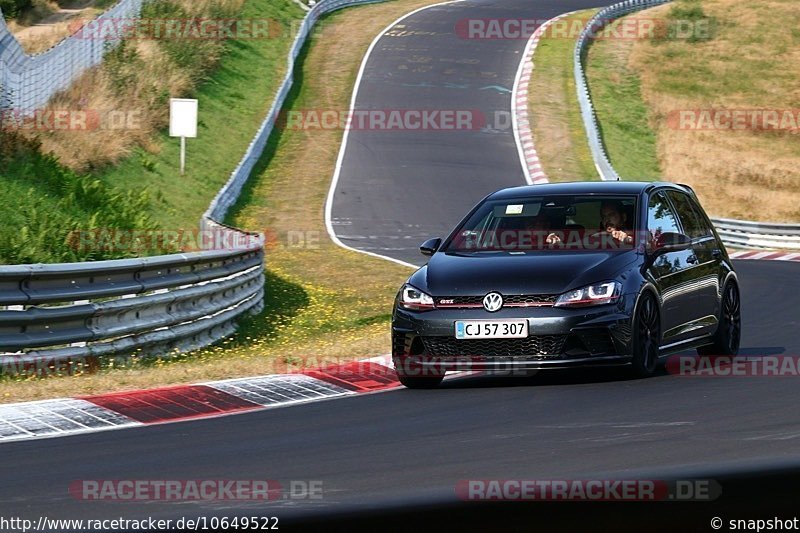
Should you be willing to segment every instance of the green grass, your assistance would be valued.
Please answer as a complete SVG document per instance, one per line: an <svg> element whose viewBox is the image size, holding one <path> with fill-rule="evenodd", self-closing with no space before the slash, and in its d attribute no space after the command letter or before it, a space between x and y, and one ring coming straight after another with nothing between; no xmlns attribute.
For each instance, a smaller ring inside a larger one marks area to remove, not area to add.
<svg viewBox="0 0 800 533"><path fill-rule="evenodd" d="M128 228L138 230L150 230L156 227L152 220L144 211L149 201L148 195L140 191L124 191L108 187L99 180L73 172L60 166L53 156L41 154L35 141L10 133L0 131L0 202L6 207L0 216L0 262L9 263L67 262L94 259L108 259L125 255L111 250L101 250L77 246L81 242L70 238L71 232L99 228Z"/></svg>
<svg viewBox="0 0 800 533"><path fill-rule="evenodd" d="M776 24L776 15L771 14L768 6L760 6L756 3L740 2L741 6L747 6L747 26L736 20L731 12L725 15L731 17L719 19L706 13L712 6L705 6L698 0L676 0L667 13L667 18L671 25L678 20L701 25L697 37L693 34L687 39L654 38L651 42L657 49L659 92L680 97L688 96L712 100L729 97L750 96L771 92L774 86L791 86L796 82L794 70L786 67L785 55L799 44L797 25L800 21L800 11L795 10L790 17L781 12L780 24ZM716 40L716 47L694 46ZM744 8L736 6L738 11Z"/></svg>
<svg viewBox="0 0 800 533"><path fill-rule="evenodd" d="M599 179L595 169L576 98L576 88L572 60L575 42L558 34L554 36L546 31L535 52L534 60L535 68L532 75L529 90L529 110L536 148L544 170L551 181L593 180ZM576 20L586 20L594 14L596 10L581 11L567 18L563 21L570 27Z"/></svg>
<svg viewBox="0 0 800 533"><path fill-rule="evenodd" d="M291 21L302 18L303 11L290 0L275 1L247 0L242 13L242 18L273 19L282 22L281 38L231 41L219 67L192 97L199 99L199 126L197 139L187 139L187 155L186 174L182 177L179 172L180 140L171 138L164 131L154 142L158 149L155 155L141 150L114 167L97 175L111 186L135 189L145 188L152 191L154 200L147 211L162 227L169 229L196 228L200 217L219 188L226 182L247 148L271 104L286 69L286 56L291 43L289 32Z"/></svg>
<svg viewBox="0 0 800 533"><path fill-rule="evenodd" d="M90 174L79 174L62 166L55 158L41 153L36 141L0 131L0 200L7 206L16 206L0 213L0 263L57 262L108 259L137 254L120 250L77 250L70 240L71 232L101 228L136 230L176 230L197 228L201 215L239 162L267 112L286 69L286 57L293 38L290 29L293 21L302 18L304 12L290 0L267 1L247 0L239 17L279 21L283 30L277 38L227 41L220 63L215 69L204 68L202 55L213 43L162 42L176 68L192 76L197 88L190 96L198 99L200 107L198 138L188 140L187 173L181 177L179 170L179 141L162 131L149 141L148 151L138 147L116 166L107 166ZM166 1L148 4L158 12L177 9ZM109 56L109 70L118 56L125 60L123 47ZM120 70L120 76L137 76L135 67ZM175 249L155 249L145 253L170 253ZM170 94L158 99L165 107Z"/></svg>
<svg viewBox="0 0 800 533"><path fill-rule="evenodd" d="M642 98L641 83L638 73L628 66L628 59L633 43L620 40L596 40L590 47L586 62L588 83L602 135L611 164L623 179L649 181L660 179L662 175L657 156L656 136L649 122L649 109ZM686 79L693 79L688 74Z"/></svg>
<svg viewBox="0 0 800 533"><path fill-rule="evenodd" d="M0 0L0 8L2 9L3 15L6 19L12 19L18 16L27 10L31 8L31 0Z"/></svg>

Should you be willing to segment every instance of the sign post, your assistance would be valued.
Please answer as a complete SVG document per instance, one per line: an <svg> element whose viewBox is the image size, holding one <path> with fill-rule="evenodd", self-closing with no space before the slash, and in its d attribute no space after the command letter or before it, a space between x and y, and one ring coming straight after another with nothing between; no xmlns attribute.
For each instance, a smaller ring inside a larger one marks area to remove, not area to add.
<svg viewBox="0 0 800 533"><path fill-rule="evenodd" d="M198 109L198 100L194 99L176 99L174 98L170 100L170 137L181 137L180 171L183 176L185 170L186 146L186 138L197 138Z"/></svg>

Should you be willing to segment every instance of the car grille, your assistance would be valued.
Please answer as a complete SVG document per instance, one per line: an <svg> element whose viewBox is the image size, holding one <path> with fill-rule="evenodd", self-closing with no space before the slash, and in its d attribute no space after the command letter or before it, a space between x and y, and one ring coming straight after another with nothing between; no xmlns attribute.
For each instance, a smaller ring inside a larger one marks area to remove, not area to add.
<svg viewBox="0 0 800 533"><path fill-rule="evenodd" d="M545 356L557 356L561 354L565 343L566 335L540 335L517 339L457 339L453 337L421 337L428 356L436 357L457 357L461 356L506 357Z"/></svg>
<svg viewBox="0 0 800 533"><path fill-rule="evenodd" d="M559 295L503 295L504 307L548 306L553 306ZM437 307L457 308L460 307L483 307L483 299L485 295L480 296L450 296L436 297L435 300ZM448 303L441 303L444 301Z"/></svg>

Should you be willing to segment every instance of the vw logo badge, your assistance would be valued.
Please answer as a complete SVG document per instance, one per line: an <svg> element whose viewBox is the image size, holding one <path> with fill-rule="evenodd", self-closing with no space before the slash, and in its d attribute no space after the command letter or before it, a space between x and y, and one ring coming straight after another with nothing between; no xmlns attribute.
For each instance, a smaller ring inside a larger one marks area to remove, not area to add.
<svg viewBox="0 0 800 533"><path fill-rule="evenodd" d="M501 309L503 305L503 300L502 295L496 292L493 292L486 295L483 300L483 304L485 309L489 312L495 312Z"/></svg>

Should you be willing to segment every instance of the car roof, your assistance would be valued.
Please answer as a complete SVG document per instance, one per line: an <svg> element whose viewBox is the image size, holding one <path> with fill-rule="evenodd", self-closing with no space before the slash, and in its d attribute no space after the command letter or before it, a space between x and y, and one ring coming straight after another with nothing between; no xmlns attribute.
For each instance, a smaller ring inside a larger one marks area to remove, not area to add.
<svg viewBox="0 0 800 533"><path fill-rule="evenodd" d="M637 195L649 188L653 188L657 186L665 186L688 192L684 187L673 183L663 182L604 181L583 181L579 182L567 182L513 187L500 190L490 195L489 199L499 200L519 198L529 196L552 195L616 194L631 195Z"/></svg>

